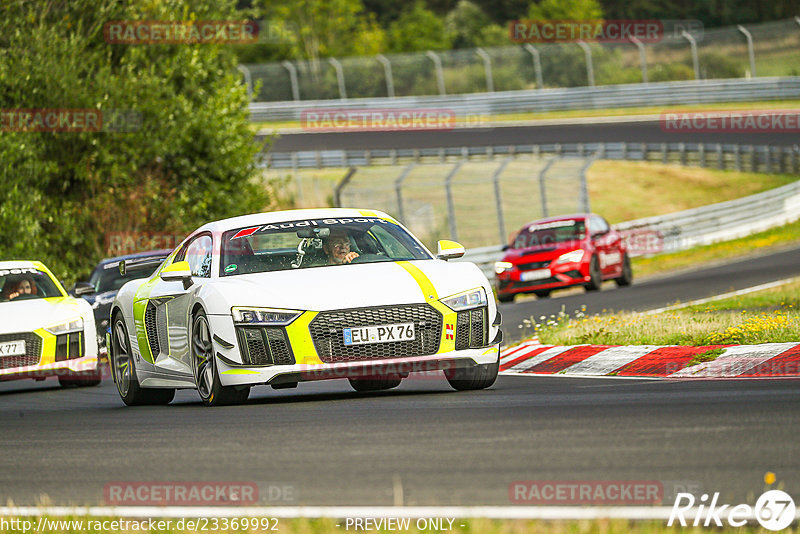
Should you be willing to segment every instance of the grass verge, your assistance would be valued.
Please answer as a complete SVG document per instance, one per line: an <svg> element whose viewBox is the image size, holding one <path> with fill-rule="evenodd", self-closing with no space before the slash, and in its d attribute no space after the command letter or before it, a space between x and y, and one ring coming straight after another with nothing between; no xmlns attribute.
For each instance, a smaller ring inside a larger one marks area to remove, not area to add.
<svg viewBox="0 0 800 534"><path fill-rule="evenodd" d="M663 254L649 257L639 257L631 259L634 272L637 277L643 277L697 267L709 263L727 260L754 254L776 248L800 243L800 220L788 224L742 238L693 248L686 251Z"/></svg>
<svg viewBox="0 0 800 534"><path fill-rule="evenodd" d="M782 286L697 306L651 315L628 312L588 316L581 310L572 315L562 312L558 315L531 317L520 327L532 329L543 344L564 345L590 344L607 345L676 345L705 346L800 341L800 279ZM714 358L720 354L710 351L697 357Z"/></svg>

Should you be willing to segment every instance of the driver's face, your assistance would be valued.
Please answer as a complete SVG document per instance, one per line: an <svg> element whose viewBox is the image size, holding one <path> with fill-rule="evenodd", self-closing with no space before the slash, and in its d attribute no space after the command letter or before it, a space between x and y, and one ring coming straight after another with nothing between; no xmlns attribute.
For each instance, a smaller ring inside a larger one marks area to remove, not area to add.
<svg viewBox="0 0 800 534"><path fill-rule="evenodd" d="M343 237L335 236L330 239L327 244L328 253L331 259L335 263L342 263L347 255L350 251L350 243L348 237Z"/></svg>
<svg viewBox="0 0 800 534"><path fill-rule="evenodd" d="M23 280L19 285L17 291L22 294L31 294L32 290L31 283L27 280Z"/></svg>

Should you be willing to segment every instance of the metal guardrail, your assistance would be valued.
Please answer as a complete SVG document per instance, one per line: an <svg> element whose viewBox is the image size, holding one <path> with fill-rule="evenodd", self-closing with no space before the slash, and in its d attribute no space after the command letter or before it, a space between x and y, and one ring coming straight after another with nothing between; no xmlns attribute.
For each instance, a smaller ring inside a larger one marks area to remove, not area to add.
<svg viewBox="0 0 800 534"><path fill-rule="evenodd" d="M627 239L639 240L644 246L633 246L630 251L631 256L651 255L686 250L693 247L743 237L800 219L800 180L788 185L745 197L665 215L634 220L614 225L615 229L623 233ZM503 256L502 245L470 249L461 260L475 262L490 279L494 278L493 264Z"/></svg>
<svg viewBox="0 0 800 534"><path fill-rule="evenodd" d="M442 163L460 161L483 161L504 157L516 157L525 155L571 157L661 162L757 172L786 172L799 173L800 150L798 146L737 145L733 144L693 143L621 143L588 143L452 147L411 149L344 150L285 152L270 152L262 154L257 163L261 168L288 169L385 165L395 165L413 163Z"/></svg>
<svg viewBox="0 0 800 534"><path fill-rule="evenodd" d="M454 95L307 101L259 102L250 104L251 122L278 121L299 121L303 110L389 109L448 109L460 118L478 114L501 114L579 109L593 109L697 104L723 102L792 99L800 98L800 77L766 77L751 79L703 80L549 89L539 89Z"/></svg>

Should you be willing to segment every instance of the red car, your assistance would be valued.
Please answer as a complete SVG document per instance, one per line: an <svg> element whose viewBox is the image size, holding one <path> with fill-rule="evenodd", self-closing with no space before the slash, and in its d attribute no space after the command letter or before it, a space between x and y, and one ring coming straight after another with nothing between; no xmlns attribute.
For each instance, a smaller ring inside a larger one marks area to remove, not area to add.
<svg viewBox="0 0 800 534"><path fill-rule="evenodd" d="M603 281L612 279L620 286L631 285L633 277L630 262L623 238L601 216L594 214L579 214L575 215L552 217L532 222L521 229L511 244L504 248L505 254L501 261L495 263L497 297L500 302L511 302L516 294L533 293L540 297L548 297L552 290L581 284L588 290L599 290Z"/></svg>

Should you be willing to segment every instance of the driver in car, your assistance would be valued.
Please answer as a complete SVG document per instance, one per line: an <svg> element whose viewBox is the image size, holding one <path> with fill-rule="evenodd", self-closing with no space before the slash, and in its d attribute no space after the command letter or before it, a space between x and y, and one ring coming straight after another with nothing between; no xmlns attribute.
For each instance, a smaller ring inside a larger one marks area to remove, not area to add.
<svg viewBox="0 0 800 534"><path fill-rule="evenodd" d="M28 277L24 277L15 282L7 281L3 289L2 296L5 300L12 300L22 295L28 295L32 294L36 296L37 292L33 280Z"/></svg>
<svg viewBox="0 0 800 534"><path fill-rule="evenodd" d="M328 258L328 264L333 265L351 263L353 259L357 258L359 254L350 250L351 243L348 234L344 230L339 229L332 230L328 237L323 240L322 248Z"/></svg>

